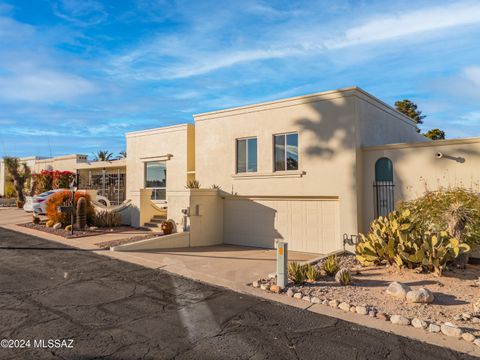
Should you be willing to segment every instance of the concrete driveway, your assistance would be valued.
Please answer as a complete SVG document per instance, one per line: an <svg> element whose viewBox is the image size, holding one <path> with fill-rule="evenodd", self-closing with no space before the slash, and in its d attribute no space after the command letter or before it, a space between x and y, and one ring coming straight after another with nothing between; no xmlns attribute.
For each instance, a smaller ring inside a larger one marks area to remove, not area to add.
<svg viewBox="0 0 480 360"><path fill-rule="evenodd" d="M220 245L222 246L203 247L161 250L157 251L118 253L154 262L162 269L195 279L228 287L235 289L239 289L250 283L275 271L276 267L276 251L272 249L265 249L228 245ZM289 260L303 262L318 257L319 254L304 253L289 251Z"/></svg>
<svg viewBox="0 0 480 360"><path fill-rule="evenodd" d="M205 247L173 249L155 251L129 252L112 252L103 250L94 244L104 241L119 239L136 235L135 232L106 234L75 239L69 239L14 225L31 221L31 215L22 210L9 208L0 208L0 226L16 231L41 237L45 239L60 242L64 244L86 250L92 250L117 259L131 262L151 268L158 268L195 279L241 291L246 284L272 273L276 268L276 250L228 245ZM318 257L319 254L304 253L289 251L289 260L301 262Z"/></svg>

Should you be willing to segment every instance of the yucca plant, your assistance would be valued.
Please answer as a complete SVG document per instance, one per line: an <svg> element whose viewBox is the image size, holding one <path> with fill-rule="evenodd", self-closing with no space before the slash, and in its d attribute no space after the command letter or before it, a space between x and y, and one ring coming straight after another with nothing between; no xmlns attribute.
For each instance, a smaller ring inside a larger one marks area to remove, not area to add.
<svg viewBox="0 0 480 360"><path fill-rule="evenodd" d="M306 270L305 266L300 264L294 261L289 263L288 268L288 272L289 278L295 283L293 284L299 285L303 284L305 282L306 274Z"/></svg>
<svg viewBox="0 0 480 360"><path fill-rule="evenodd" d="M342 268L337 272L335 276L335 280L340 284L344 286L352 284L352 278L351 274L349 270L345 268Z"/></svg>
<svg viewBox="0 0 480 360"><path fill-rule="evenodd" d="M198 189L200 188L200 184L198 180L189 180L188 182L187 180L186 188L189 189Z"/></svg>
<svg viewBox="0 0 480 360"><path fill-rule="evenodd" d="M310 282L313 282L317 280L319 276L319 273L316 267L312 265L308 264L307 266L306 264L306 272L305 272L307 280Z"/></svg>
<svg viewBox="0 0 480 360"><path fill-rule="evenodd" d="M339 268L338 260L336 256L337 255L330 255L323 263L322 267L326 274L330 276L332 276L336 274Z"/></svg>

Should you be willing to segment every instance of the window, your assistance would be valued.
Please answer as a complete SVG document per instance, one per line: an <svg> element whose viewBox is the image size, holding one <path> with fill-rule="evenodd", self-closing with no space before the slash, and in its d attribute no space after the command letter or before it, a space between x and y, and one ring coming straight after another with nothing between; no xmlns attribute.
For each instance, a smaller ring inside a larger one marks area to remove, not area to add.
<svg viewBox="0 0 480 360"><path fill-rule="evenodd" d="M375 164L375 181L393 181L393 165L390 159L384 157L379 159L378 159L376 163Z"/></svg>
<svg viewBox="0 0 480 360"><path fill-rule="evenodd" d="M152 193L152 200L166 200L166 161L157 161L155 162L147 162L145 165L145 187L153 190Z"/></svg>
<svg viewBox="0 0 480 360"><path fill-rule="evenodd" d="M236 173L257 172L257 138L248 138L244 139L236 139Z"/></svg>
<svg viewBox="0 0 480 360"><path fill-rule="evenodd" d="M298 170L298 133L290 133L288 134L274 135L274 171Z"/></svg>

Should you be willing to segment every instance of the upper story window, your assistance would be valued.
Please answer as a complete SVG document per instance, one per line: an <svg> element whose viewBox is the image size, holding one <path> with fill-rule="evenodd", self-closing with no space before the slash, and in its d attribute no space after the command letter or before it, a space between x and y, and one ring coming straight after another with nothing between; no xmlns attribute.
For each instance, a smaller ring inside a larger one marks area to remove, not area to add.
<svg viewBox="0 0 480 360"><path fill-rule="evenodd" d="M237 139L236 142L236 173L257 172L257 140L256 136L251 138Z"/></svg>
<svg viewBox="0 0 480 360"><path fill-rule="evenodd" d="M152 200L166 200L166 161L155 161L153 162L145 162L145 188L152 188Z"/></svg>
<svg viewBox="0 0 480 360"><path fill-rule="evenodd" d="M298 133L289 133L287 134L280 134L274 136L274 171L298 170Z"/></svg>

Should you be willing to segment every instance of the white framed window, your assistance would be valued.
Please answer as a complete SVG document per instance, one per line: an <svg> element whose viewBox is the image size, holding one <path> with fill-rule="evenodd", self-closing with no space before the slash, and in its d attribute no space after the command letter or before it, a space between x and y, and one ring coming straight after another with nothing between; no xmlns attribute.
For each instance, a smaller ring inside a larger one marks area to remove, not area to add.
<svg viewBox="0 0 480 360"><path fill-rule="evenodd" d="M166 200L166 161L154 161L150 162L145 162L145 188L152 189L152 200Z"/></svg>
<svg viewBox="0 0 480 360"><path fill-rule="evenodd" d="M281 171L298 170L298 133L294 132L290 133L280 134L274 135L274 171Z"/></svg>
<svg viewBox="0 0 480 360"><path fill-rule="evenodd" d="M257 171L257 137L251 137L249 138L236 139L236 173L255 172Z"/></svg>

